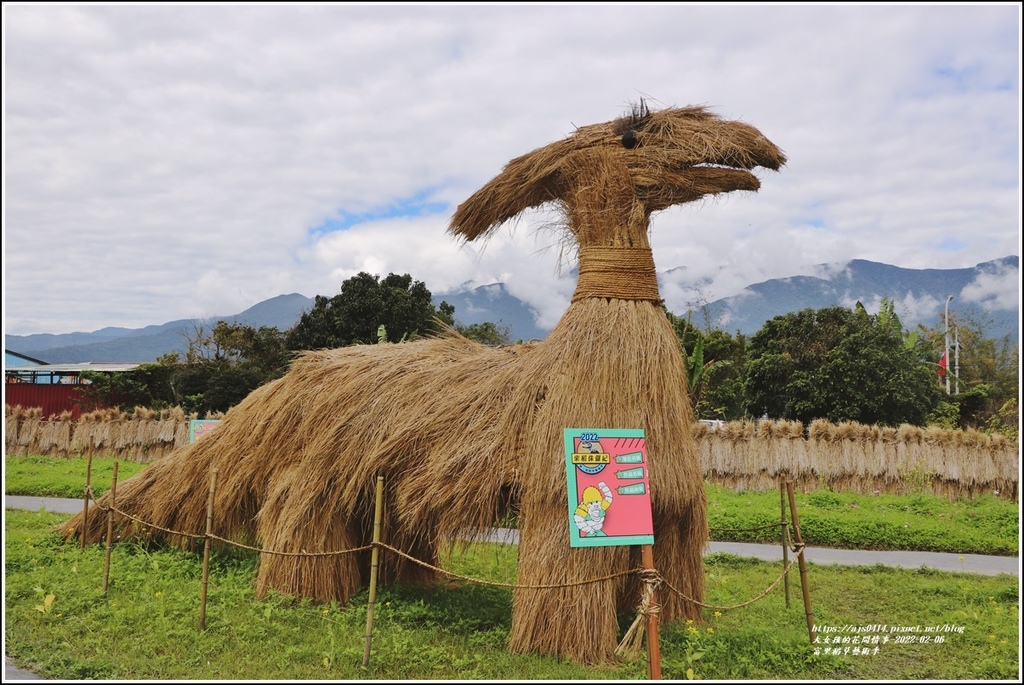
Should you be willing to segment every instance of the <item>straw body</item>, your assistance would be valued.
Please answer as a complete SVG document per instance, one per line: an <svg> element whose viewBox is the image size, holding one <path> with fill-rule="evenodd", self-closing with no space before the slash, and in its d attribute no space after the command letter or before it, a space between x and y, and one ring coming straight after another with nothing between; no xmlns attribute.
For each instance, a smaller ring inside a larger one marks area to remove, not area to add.
<svg viewBox="0 0 1024 685"><path fill-rule="evenodd" d="M702 554L708 535L703 479L692 437L693 417L680 345L662 306L648 234L650 213L711 194L759 188L753 167L780 168L785 156L751 125L720 120L701 108L674 108L652 113L642 104L624 118L575 130L573 135L518 158L455 210L449 233L467 240L479 239L528 208L551 202L563 210L568 245L578 247L580 276L572 303L551 334L540 343L491 349L450 332L433 339L309 352L296 361L287 375L256 390L225 415L216 432L161 459L122 485L118 505L144 520L172 530L196 532L203 530L206 493L202 474L219 469L214 534L257 543L272 551L330 552L364 546L372 538L375 478L385 478L383 526L390 544L434 565L442 546L491 528L506 511L518 513L520 527L519 574L513 605L511 649L562 655L587 663L611 660L617 643L617 611L637 608L643 589L636 574L580 584L642 567L638 547L570 548L563 429L580 426L644 430L648 452L655 541L653 564L673 587L698 602L704 597ZM264 553L256 588L344 602L367 581L368 554L295 557ZM434 573L393 553L379 563L380 581L431 582ZM661 603L661 619L700 618L699 606L670 592ZM99 529L72 520L64 530L94 539ZM191 541L170 536L170 541L187 547Z"/></svg>

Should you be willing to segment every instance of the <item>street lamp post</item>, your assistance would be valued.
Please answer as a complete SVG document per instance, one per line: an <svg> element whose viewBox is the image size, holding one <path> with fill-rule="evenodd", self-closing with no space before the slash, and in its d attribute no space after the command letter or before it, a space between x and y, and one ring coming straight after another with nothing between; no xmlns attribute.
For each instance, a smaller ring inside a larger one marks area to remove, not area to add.
<svg viewBox="0 0 1024 685"><path fill-rule="evenodd" d="M949 351L950 347L949 326L949 304L954 298L953 294L947 297L945 308L945 342L943 359L945 364L945 374L946 394L950 395L950 376Z"/></svg>
<svg viewBox="0 0 1024 685"><path fill-rule="evenodd" d="M960 363L959 365L960 348L958 336L958 327L954 326L954 353L955 365L954 363L955 390L954 394L959 394L959 377Z"/></svg>

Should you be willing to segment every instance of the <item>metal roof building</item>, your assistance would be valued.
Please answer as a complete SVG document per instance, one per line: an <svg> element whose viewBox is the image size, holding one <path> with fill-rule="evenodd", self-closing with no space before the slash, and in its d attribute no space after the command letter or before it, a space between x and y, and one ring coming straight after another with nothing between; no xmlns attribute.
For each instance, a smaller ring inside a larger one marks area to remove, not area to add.
<svg viewBox="0 0 1024 685"><path fill-rule="evenodd" d="M39 407L47 417L69 411L77 418L81 412L81 389L84 384L81 375L84 371L112 373L130 371L139 367L140 363L93 362L59 364L48 364L40 360L5 349L4 383L4 401L6 406L28 408Z"/></svg>
<svg viewBox="0 0 1024 685"><path fill-rule="evenodd" d="M81 371L108 372L121 372L135 370L141 363L93 362L58 364L52 364L5 349L5 361L4 365L5 381L9 383L64 384L79 384Z"/></svg>

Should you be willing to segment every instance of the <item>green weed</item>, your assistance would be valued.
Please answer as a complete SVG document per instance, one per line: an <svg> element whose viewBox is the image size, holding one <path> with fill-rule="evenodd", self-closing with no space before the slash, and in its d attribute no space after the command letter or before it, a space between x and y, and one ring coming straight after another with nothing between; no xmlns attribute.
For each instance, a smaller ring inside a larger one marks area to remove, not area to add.
<svg viewBox="0 0 1024 685"><path fill-rule="evenodd" d="M82 498L84 494L88 461L85 457L14 456L4 455L4 478L5 494L45 497ZM123 481L145 468L146 464L104 457L94 457L92 461L90 485L95 496L100 496L111 488L114 461L118 461L118 480Z"/></svg>
<svg viewBox="0 0 1024 685"><path fill-rule="evenodd" d="M378 589L369 668L363 669L367 593L364 589L345 606L270 593L261 600L253 592L259 557L255 553L212 554L206 632L197 629L202 563L201 554L125 543L113 547L109 592L101 592L105 549L102 545L79 546L63 542L52 530L67 516L11 510L5 520L6 649L19 664L52 679L169 680L447 680L645 680L646 662L643 653L601 666L584 666L550 656L509 653L512 588L457 580L425 586L391 585ZM660 627L664 679L861 679L865 680L1015 678L1019 668L1019 594L1017 578L876 567L809 566L808 580L819 637L826 626L952 626L943 644L881 644L877 655L827 654L809 640L798 576L791 577L791 603L787 609L782 585L755 603L730 609L760 594L779 576L780 564L711 553L705 561L707 590L703 623L672 622ZM515 578L516 546L482 543L441 555L445 569L498 584ZM625 615L619 627L624 631L633 615Z"/></svg>
<svg viewBox="0 0 1024 685"><path fill-rule="evenodd" d="M7 510L5 518L6 654L45 677L63 679L266 680L457 679L630 680L648 677L643 653L601 666L584 666L550 656L511 654L508 650L517 547L505 544L473 544L444 551L442 564L454 574L491 581L492 586L458 579L427 586L390 585L378 589L370 666L363 669L367 595L365 590L344 606L270 593L259 600L253 591L259 556L247 551L218 552L211 559L206 631L198 631L198 607L202 569L201 554L128 542L113 547L109 592L101 592L105 547L67 544L53 530L67 515ZM782 584L758 602L730 610L764 591L778 576L780 565L715 553L705 557L707 590L704 622L664 624L659 631L665 679L853 679L876 680L959 679L1014 679L1019 677L1019 579L883 567L808 567L814 619L818 627L891 625L941 629L926 643L880 643L878 654L825 653L826 644L810 642L797 573L790 577L791 602L787 608ZM1018 554L1018 504L990 496L954 502L920 492L909 496L844 494L823 490L796 495L803 537L809 545L875 549L929 549L967 553ZM737 493L707 482L712 539L778 543L778 525L759 531L726 531L780 522L779 492ZM81 496L85 459L5 458L7 493L62 496L61 487ZM93 484L97 493L104 491L104 461L93 460ZM119 479L145 466L119 464ZM38 483L48 477L64 482L57 489ZM621 616L622 631L634 616Z"/></svg>
<svg viewBox="0 0 1024 685"><path fill-rule="evenodd" d="M987 494L976 499L955 501L929 494L901 495L864 495L820 490L795 496L803 541L810 546L851 549L931 551L1013 556L1019 554L1019 504ZM756 528L779 523L781 518L779 492L737 492L706 481L711 540L773 544L780 542L780 527Z"/></svg>

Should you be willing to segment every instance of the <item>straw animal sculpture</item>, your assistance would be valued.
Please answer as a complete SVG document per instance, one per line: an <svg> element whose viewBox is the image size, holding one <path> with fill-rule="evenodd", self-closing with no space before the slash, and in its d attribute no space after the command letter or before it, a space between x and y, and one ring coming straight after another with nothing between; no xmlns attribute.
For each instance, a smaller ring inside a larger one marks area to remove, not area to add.
<svg viewBox="0 0 1024 685"><path fill-rule="evenodd" d="M563 428L644 428L649 457L657 569L675 589L698 602L704 597L702 554L708 539L705 492L691 432L693 420L680 346L663 309L648 233L651 213L710 195L760 187L752 168L778 169L786 161L782 152L751 125L721 119L699 106L650 111L642 102L618 120L578 128L573 135L510 161L500 174L456 208L448 232L467 241L482 238L530 208L552 203L563 211L567 233L578 244L579 278L570 306L549 336L541 342L493 349L451 333L415 342L358 346L305 353L284 377L257 389L224 416L221 424L207 436L165 457L117 488L117 506L169 530L204 531L210 469L217 468L214 533L225 537L258 542L264 550L317 552L350 549L370 542L376 476L385 481L384 540L425 562L436 562L440 548L461 536L483 534L509 507L519 515L518 586L551 586L515 588L510 650L563 655L587 664L613 659L619 628L617 611L635 612L643 590L636 574L625 573L642 566L640 547L570 548ZM290 557L263 553L256 583L260 596L268 590L345 601L368 578L368 556ZM433 571L384 551L380 580L433 581ZM662 591L661 620L700 619L699 605ZM86 539L99 541L105 530L92 517ZM80 531L80 516L62 528L69 538ZM146 534L122 525L122 534Z"/></svg>

